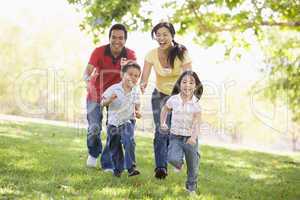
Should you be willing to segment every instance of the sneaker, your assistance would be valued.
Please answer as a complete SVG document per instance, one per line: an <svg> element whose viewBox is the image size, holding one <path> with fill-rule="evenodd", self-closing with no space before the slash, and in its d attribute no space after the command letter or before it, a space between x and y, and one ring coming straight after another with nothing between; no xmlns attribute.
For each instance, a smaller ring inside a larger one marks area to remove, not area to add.
<svg viewBox="0 0 300 200"><path fill-rule="evenodd" d="M155 177L159 179L163 179L168 175L167 172L166 168L156 168L155 171Z"/></svg>
<svg viewBox="0 0 300 200"><path fill-rule="evenodd" d="M115 170L113 173L113 176L120 178L122 173L123 172L119 171Z"/></svg>
<svg viewBox="0 0 300 200"><path fill-rule="evenodd" d="M107 168L102 170L105 172L108 173L113 173L114 172L113 169Z"/></svg>
<svg viewBox="0 0 300 200"><path fill-rule="evenodd" d="M128 170L128 175L129 177L139 175L140 173L137 169L133 168L134 169Z"/></svg>
<svg viewBox="0 0 300 200"><path fill-rule="evenodd" d="M89 167L95 168L97 164L97 159L90 155L89 155L86 162L86 166Z"/></svg>

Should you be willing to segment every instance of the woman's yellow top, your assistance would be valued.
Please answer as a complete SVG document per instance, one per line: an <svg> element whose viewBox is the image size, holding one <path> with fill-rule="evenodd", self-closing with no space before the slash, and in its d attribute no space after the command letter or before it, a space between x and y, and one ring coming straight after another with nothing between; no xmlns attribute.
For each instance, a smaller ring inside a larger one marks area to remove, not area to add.
<svg viewBox="0 0 300 200"><path fill-rule="evenodd" d="M156 74L156 88L158 91L167 95L170 95L175 84L177 80L182 72L182 70L181 66L183 65L191 62L191 58L189 56L187 52L185 52L184 57L182 62L178 57L175 58L173 70L172 68L164 68L161 64L159 60L158 53L158 48L154 48L156 49L153 49L146 55L145 60L146 61L152 65Z"/></svg>

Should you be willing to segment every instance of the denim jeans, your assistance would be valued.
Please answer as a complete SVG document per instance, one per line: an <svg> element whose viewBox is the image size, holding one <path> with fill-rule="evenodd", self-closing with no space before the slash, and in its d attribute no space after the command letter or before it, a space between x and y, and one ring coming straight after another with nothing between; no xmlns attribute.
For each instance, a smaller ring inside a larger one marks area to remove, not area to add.
<svg viewBox="0 0 300 200"><path fill-rule="evenodd" d="M121 172L124 170L124 166L127 170L134 168L136 164L135 161L135 144L136 146L134 139L134 121L132 120L118 127L112 125L108 125L107 130L110 140L109 146L112 158L113 165L114 171ZM125 156L125 161L124 159L123 148L124 146Z"/></svg>
<svg viewBox="0 0 300 200"><path fill-rule="evenodd" d="M102 117L103 119L102 109L99 103L90 101L87 101L87 116L88 126L87 141L88 153L95 158L97 158L101 153L101 158L100 160L102 169L112 169L112 162L109 150L109 136L107 135L106 145L105 146L103 152L102 151L101 130L102 132Z"/></svg>
<svg viewBox="0 0 300 200"><path fill-rule="evenodd" d="M168 144L168 140L169 134L167 133L162 133L160 130L160 116L161 110L163 106L166 102L169 97L169 96L159 92L157 89L154 89L151 100L153 116L154 120L155 127L154 144L154 148L155 160L156 168L166 168L167 170L167 158ZM167 119L167 123L170 128L171 118L171 114L168 114Z"/></svg>
<svg viewBox="0 0 300 200"><path fill-rule="evenodd" d="M198 139L196 145L191 145L186 143L189 137L185 136L179 136L171 134L170 137L169 145L168 150L168 162L172 165L176 167L181 166L183 163L183 158L185 157L186 162L187 166L187 174L186 187L188 190L195 191L197 187L197 183L198 173L199 167L200 155L198 151L198 146L199 148L198 141Z"/></svg>

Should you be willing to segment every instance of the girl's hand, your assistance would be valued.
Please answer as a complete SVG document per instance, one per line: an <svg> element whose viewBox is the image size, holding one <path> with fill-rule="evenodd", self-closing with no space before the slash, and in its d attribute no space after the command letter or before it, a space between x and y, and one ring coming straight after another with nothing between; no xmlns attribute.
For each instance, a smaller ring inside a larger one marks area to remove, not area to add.
<svg viewBox="0 0 300 200"><path fill-rule="evenodd" d="M187 141L186 143L191 145L195 145L197 143L197 139L193 137L190 137Z"/></svg>
<svg viewBox="0 0 300 200"><path fill-rule="evenodd" d="M167 131L169 129L167 124L165 123L164 123L160 125L160 129L163 131Z"/></svg>

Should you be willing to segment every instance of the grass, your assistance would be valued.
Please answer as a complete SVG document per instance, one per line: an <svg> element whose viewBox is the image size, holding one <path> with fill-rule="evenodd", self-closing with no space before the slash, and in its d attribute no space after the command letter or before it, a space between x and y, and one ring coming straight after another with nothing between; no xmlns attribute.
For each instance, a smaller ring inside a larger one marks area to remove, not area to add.
<svg viewBox="0 0 300 200"><path fill-rule="evenodd" d="M187 199L187 193L183 190L186 173L174 174L171 169L168 177L165 181L156 180L153 176L153 156L152 139L141 137L136 137L137 149L137 159L139 168L142 174L137 177L128 178L125 172L120 179L98 169L89 169L85 167L86 156L86 140L85 130L36 124L0 122L0 199L171 199ZM194 199L215 200L238 199L299 200L300 198L300 162L298 157L281 156L251 151L234 151L222 148L218 148L202 145L201 150L201 158L198 194Z"/></svg>

